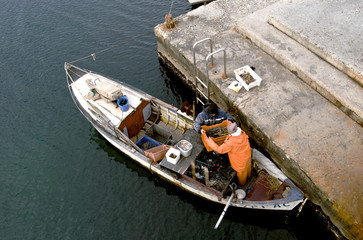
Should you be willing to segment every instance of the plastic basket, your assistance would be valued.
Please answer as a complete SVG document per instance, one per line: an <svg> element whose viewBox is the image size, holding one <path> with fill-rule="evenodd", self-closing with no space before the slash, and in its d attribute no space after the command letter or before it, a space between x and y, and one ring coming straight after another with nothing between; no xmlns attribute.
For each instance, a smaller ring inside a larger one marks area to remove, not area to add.
<svg viewBox="0 0 363 240"><path fill-rule="evenodd" d="M176 144L177 149L179 149L181 153L182 156L187 157L191 155L192 150L193 146L189 141L183 139Z"/></svg>
<svg viewBox="0 0 363 240"><path fill-rule="evenodd" d="M247 65L240 68L234 70L235 75L236 79L240 82L247 91L252 88L256 86L260 86L261 81L262 81L261 77L260 77L253 71L249 65ZM253 77L254 81L248 84L245 81L240 75L244 73L248 73Z"/></svg>
<svg viewBox="0 0 363 240"><path fill-rule="evenodd" d="M155 162L157 162L163 159L165 156L167 152L171 147L172 146L166 145L161 145L159 146L158 146L151 148L147 150L145 150L145 155L150 158Z"/></svg>
<svg viewBox="0 0 363 240"><path fill-rule="evenodd" d="M167 161L175 165L176 164L177 164L180 158L180 151L177 149L173 147L171 148L167 151L165 158L166 156Z"/></svg>
<svg viewBox="0 0 363 240"><path fill-rule="evenodd" d="M157 146L160 146L161 144L150 138L146 136L144 136L135 144L139 147L143 150L144 150L144 151Z"/></svg>
<svg viewBox="0 0 363 240"><path fill-rule="evenodd" d="M227 120L225 120L221 123L209 126L202 126L202 130L203 128L206 132L207 131L212 128L219 127L227 127L229 123L229 121ZM211 137L212 140L218 145L224 144L223 143L228 135L224 135L226 136L216 137L218 138ZM206 135L202 135L202 140L208 152L212 151L213 149L209 147L210 146L206 144Z"/></svg>

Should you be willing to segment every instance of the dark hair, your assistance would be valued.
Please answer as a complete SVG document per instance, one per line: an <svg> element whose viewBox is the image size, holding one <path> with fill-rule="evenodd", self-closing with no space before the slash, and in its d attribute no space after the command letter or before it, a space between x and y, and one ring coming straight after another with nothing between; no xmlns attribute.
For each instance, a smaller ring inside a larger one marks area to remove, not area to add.
<svg viewBox="0 0 363 240"><path fill-rule="evenodd" d="M215 103L211 103L209 107L208 108L208 114L217 114L218 112L218 108L216 104Z"/></svg>

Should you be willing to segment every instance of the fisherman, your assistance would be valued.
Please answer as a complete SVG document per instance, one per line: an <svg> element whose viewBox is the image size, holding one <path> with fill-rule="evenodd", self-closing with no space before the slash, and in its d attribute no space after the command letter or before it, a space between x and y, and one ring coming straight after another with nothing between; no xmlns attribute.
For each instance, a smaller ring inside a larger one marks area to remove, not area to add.
<svg viewBox="0 0 363 240"><path fill-rule="evenodd" d="M201 130L201 126L205 125L207 126L214 125L220 123L225 120L228 120L232 122L233 120L232 116L228 113L218 108L216 104L215 103L211 103L210 105L201 112L199 113L194 122L194 128L199 134Z"/></svg>
<svg viewBox="0 0 363 240"><path fill-rule="evenodd" d="M247 134L234 122L229 124L227 128L229 134L223 144L219 146L210 138L206 136L206 144L215 151L221 154L228 153L229 159L231 166L237 173L238 180L240 185L245 185L247 178L251 176L251 150ZM206 134L205 130L201 129L201 135Z"/></svg>

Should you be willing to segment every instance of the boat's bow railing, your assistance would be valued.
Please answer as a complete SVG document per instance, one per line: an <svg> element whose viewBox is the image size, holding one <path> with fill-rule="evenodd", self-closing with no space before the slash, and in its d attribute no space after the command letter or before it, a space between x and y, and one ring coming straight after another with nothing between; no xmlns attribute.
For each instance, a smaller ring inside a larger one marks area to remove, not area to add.
<svg viewBox="0 0 363 240"><path fill-rule="evenodd" d="M79 78L88 73L89 72L85 70L77 67L69 63L65 62L64 65L64 67L66 74L67 79L69 79L69 82L75 82L75 80Z"/></svg>

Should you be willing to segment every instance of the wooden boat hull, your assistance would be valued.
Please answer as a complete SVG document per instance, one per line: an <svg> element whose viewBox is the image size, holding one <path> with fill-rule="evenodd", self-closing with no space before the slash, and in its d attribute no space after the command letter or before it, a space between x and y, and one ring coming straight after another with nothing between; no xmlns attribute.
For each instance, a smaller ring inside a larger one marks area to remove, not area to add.
<svg viewBox="0 0 363 240"><path fill-rule="evenodd" d="M92 88L85 86L86 79L99 79L111 82L117 84L129 96L142 99L147 104L141 112L147 112L145 109L150 106L151 111L158 110L158 118L170 125L175 129L182 132L182 138L190 140L194 144L192 157L195 157L203 145L199 135L192 129L193 119L174 107L134 87L86 70L80 69L67 63L66 62L65 67L68 85L72 98L79 110L85 117L104 138L123 153L143 167L167 181L184 190L206 200L224 205L228 203L229 196L220 191L207 186L185 174L185 169L179 172L165 165L165 159L160 162L156 162L146 156L144 152L135 144L137 140L133 140L127 136L131 131L125 127L120 129L125 118L124 113L118 112L111 117L110 112L114 111L112 108L106 109L112 103L106 102L102 99L97 101L89 100L85 96ZM256 201L244 200L240 201L236 199L230 203L232 207L269 210L277 210L288 211L293 209L303 201L304 197L302 193L271 161L254 148L253 150L253 159L264 169L281 182L288 186L284 192L284 197L279 199L263 201ZM137 107L131 111L131 115L137 112Z"/></svg>

